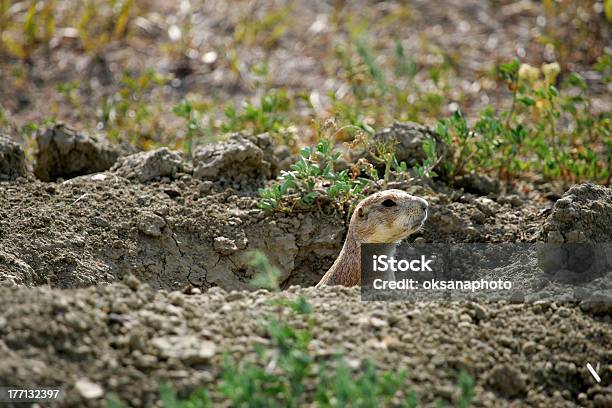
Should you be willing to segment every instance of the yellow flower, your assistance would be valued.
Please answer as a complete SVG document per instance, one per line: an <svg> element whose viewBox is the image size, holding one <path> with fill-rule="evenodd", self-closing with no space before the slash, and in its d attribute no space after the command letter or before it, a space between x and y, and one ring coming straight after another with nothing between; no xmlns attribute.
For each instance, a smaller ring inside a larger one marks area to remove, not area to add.
<svg viewBox="0 0 612 408"><path fill-rule="evenodd" d="M540 74L540 70L539 69L528 64L521 64L519 69L518 74L519 79L527 82L531 84L535 83L538 79Z"/></svg>
<svg viewBox="0 0 612 408"><path fill-rule="evenodd" d="M544 64L541 66L541 70L543 73L547 84L549 84L549 85L554 83L557 77L560 72L560 66L558 62L552 62L554 63Z"/></svg>

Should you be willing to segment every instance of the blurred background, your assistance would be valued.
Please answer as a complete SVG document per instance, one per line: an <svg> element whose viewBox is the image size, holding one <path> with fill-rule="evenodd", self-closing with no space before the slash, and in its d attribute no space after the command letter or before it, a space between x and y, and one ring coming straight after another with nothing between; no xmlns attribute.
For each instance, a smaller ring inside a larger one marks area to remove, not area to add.
<svg viewBox="0 0 612 408"><path fill-rule="evenodd" d="M185 150L215 140L232 131L270 132L292 148L313 142L318 133L316 124L332 118L338 126L353 125L371 132L396 120L431 124L460 110L471 124L485 111L498 116L500 121L533 125L535 135L539 126L546 126L546 107L560 112L548 130L563 128L570 157L596 155L584 164L603 168L609 164L610 101L612 1L575 0L511 1L500 0L406 1L256 1L60 0L0 1L0 130L13 136L31 150L32 136L44 124L62 121L78 129L103 132L112 141L128 141L143 150L163 145ZM550 86L566 92L565 99L541 105L552 96L537 93ZM592 152L572 152L582 144L592 145ZM609 181L609 173L589 176Z"/></svg>

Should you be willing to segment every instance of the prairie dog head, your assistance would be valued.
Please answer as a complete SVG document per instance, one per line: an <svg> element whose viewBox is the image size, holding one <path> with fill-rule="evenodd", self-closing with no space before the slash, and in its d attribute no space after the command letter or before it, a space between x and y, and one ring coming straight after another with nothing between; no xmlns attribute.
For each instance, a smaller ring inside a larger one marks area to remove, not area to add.
<svg viewBox="0 0 612 408"><path fill-rule="evenodd" d="M428 204L425 199L408 194L402 190L393 189L376 193L366 198L358 204L351 218L351 226L353 230L355 239L360 243L392 243L400 241L416 231L422 226L427 217Z"/></svg>

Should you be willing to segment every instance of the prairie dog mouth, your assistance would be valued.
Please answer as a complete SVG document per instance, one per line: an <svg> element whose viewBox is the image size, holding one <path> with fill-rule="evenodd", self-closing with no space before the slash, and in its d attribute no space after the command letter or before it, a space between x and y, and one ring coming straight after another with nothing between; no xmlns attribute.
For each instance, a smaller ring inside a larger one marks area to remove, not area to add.
<svg viewBox="0 0 612 408"><path fill-rule="evenodd" d="M416 231L422 227L428 216L427 210L425 209L421 219L410 222L407 226L407 230L411 231L412 232Z"/></svg>

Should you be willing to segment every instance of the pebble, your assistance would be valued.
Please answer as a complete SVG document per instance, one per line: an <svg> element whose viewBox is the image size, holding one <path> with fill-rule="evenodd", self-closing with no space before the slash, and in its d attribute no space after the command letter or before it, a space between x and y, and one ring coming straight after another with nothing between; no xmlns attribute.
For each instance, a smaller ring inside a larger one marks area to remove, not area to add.
<svg viewBox="0 0 612 408"><path fill-rule="evenodd" d="M77 380L75 384L76 389L83 398L88 399L96 399L101 398L104 394L104 389L98 384L91 381L87 378L82 378Z"/></svg>

